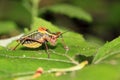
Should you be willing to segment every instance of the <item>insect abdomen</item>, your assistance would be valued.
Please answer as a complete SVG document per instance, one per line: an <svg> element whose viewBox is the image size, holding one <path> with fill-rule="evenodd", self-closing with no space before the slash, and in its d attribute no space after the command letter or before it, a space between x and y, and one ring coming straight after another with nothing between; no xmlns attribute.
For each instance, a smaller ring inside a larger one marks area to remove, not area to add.
<svg viewBox="0 0 120 80"><path fill-rule="evenodd" d="M46 40L46 38L50 37L50 35L46 33L41 33L36 31L26 36L24 36L19 40L21 44L22 42L22 45L30 48L36 48L41 46L43 42L44 43Z"/></svg>
<svg viewBox="0 0 120 80"><path fill-rule="evenodd" d="M24 43L21 45L31 48L37 48L41 46L43 44L39 42L38 43L39 39L41 39L43 36L44 35L38 32L35 33L28 36L22 37L25 38L26 38L26 40L22 39L19 41L22 42ZM27 40L27 38L28 38L28 39ZM23 41L24 41L25 42L23 42Z"/></svg>
<svg viewBox="0 0 120 80"><path fill-rule="evenodd" d="M33 42L25 44L22 45L30 48L37 48L41 46L43 44L41 44L37 42Z"/></svg>

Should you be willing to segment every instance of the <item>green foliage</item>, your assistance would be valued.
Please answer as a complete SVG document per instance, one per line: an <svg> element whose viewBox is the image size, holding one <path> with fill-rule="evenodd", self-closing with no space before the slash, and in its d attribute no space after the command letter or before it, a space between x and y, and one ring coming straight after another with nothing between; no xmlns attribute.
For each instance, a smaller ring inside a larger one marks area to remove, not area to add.
<svg viewBox="0 0 120 80"><path fill-rule="evenodd" d="M71 4L75 5L76 6L81 7L89 11L100 11L104 10L103 7L105 8L105 5L102 4L104 4L103 1L99 0L71 0ZM101 8L101 6L102 6L102 7Z"/></svg>
<svg viewBox="0 0 120 80"><path fill-rule="evenodd" d="M64 39L66 44L69 48L69 50L67 54L65 54L65 50L62 43L61 38L58 38L56 46L51 46L49 42L47 44L49 48L50 57L49 59L47 53L46 55L45 46L43 45L37 49L33 49L27 48L21 45L15 50L14 51L10 50L12 49L18 44L15 40L6 47L4 47L0 46L0 80L31 80L36 71L39 67L43 68L44 70L43 74L40 76L35 78L35 80L65 80L63 79L70 80L119 80L120 78L119 73L120 75L120 67L119 69L120 63L120 37L117 38L110 42L108 42L103 45L103 43L100 39L92 37L93 38L89 37L89 41L85 39L84 39L83 35L78 33L64 28L60 28L60 27L55 25L50 22L38 17L37 16L38 6L39 8L38 3L40 0L30 0L34 2L32 2L33 8L29 3L29 1L25 0L20 0L19 3L17 1L13 1L9 2L8 0L4 0L6 1L0 2L0 4L9 4L10 6L5 7L4 5L0 5L0 18L6 18L14 21L6 21L8 22L1 21L0 24L1 27L6 27L0 29L0 34L8 33L12 32L15 34L14 30L18 29L16 23L21 23L25 26L32 25L28 28L24 28L24 34L26 35L38 29L38 27L44 27L48 29L52 32L62 32L69 31L62 35ZM76 7L66 4L60 4L58 5L51 6L40 10L40 13L43 14L48 11L59 14L65 15L71 18L75 18L86 21L87 22L91 22L92 20L91 16L83 10L80 8ZM84 67L87 63L82 64L83 60L87 60L89 64L84 69ZM99 2L97 0L98 4L94 5L95 1L93 4L89 4L89 5L93 5L94 8L94 9L98 8L94 6L99 6ZM84 2L83 6L85 5L88 0L84 0ZM77 4L79 3L74 3ZM102 4L101 2L100 5ZM20 15L15 15L18 14Z"/></svg>
<svg viewBox="0 0 120 80"><path fill-rule="evenodd" d="M6 0L2 1L2 0L0 2L0 19L6 19L4 20L8 19L6 20L12 20L22 25L26 26L30 26L32 19L32 15L30 11L26 9L28 8L24 7L23 2L22 4L22 0L18 1L12 0L10 1Z"/></svg>
<svg viewBox="0 0 120 80"><path fill-rule="evenodd" d="M16 51L12 51L8 50L9 51L3 50L2 50L0 54L1 60L0 58L1 63L0 70L2 72L4 72L0 74L3 75L2 78L5 77L12 77L13 79L13 76L9 76L19 73L29 72L33 72L39 67L41 67L45 69L46 70L53 68L64 68L71 67L75 64L70 61L69 58L64 55L65 53L65 49L63 47L60 39L58 39L57 45L54 47L48 45L50 50L51 58L49 59L47 59L47 56L44 48L32 49L26 48L22 46L19 46ZM69 47L70 49L68 53L69 56L74 57L74 56L79 54L83 55L90 56L94 54L96 49L96 46L93 46L86 42L83 37L79 34L70 31L70 32L65 33L63 36L66 43ZM40 18L36 18L33 20L35 20L31 28L32 30L30 32L37 29L40 26L44 26L54 32L59 31L64 31L66 30L60 29L52 24ZM9 49L14 47L17 43L15 41L9 45L8 48ZM24 70L23 68L24 66ZM71 43L72 42L74 43ZM3 62L5 63L2 63ZM15 65L17 66L14 66ZM9 69L11 70L8 70Z"/></svg>
<svg viewBox="0 0 120 80"><path fill-rule="evenodd" d="M18 79L24 79L24 80L28 78L29 79L33 75L35 71L38 67L42 67L45 71L49 70L53 68L62 69L71 67L76 65L69 57L73 58L74 57L78 55L83 55L87 57L85 58L88 60L90 60L86 58L90 56L94 56L93 62L94 63L98 63L99 61L99 64L93 64L89 65L85 68L79 71L79 70L75 72L71 72L64 75L62 75L58 77L53 73L46 73L41 76L42 77L37 78L37 80L43 80L41 79L52 80L50 79L57 80L62 80L66 78L66 80L87 80L89 77L89 80L97 79L107 80L107 79L112 80L114 79L115 80L119 79L119 73L120 69L116 66L114 65L120 65L119 63L120 59L119 58L120 56L115 54L120 52L119 51L120 46L119 45L120 39L119 37L114 40L110 42L105 44L104 46L100 48L94 44L86 42L84 38L80 34L70 31L64 34L63 35L64 39L67 45L70 49L67 54L69 56L65 56L65 50L63 47L60 39L59 38L57 44L55 47L51 46L48 44L50 50L49 51L51 55L50 59L47 58L47 55L45 51L45 48L41 47L36 49L32 49L26 48L23 46L22 45L18 47L16 51L4 50L2 48L0 55L0 69L1 79L5 79L9 77L11 79L15 78ZM67 30L68 29L61 29L51 23L40 18L34 18L34 21L28 34L33 31L37 29L41 26L48 28L51 31L55 32L59 31L63 32ZM13 41L8 47L8 49L13 48L17 43L18 42ZM81 56L79 60L80 61L82 60L82 56ZM74 75L72 77L72 74L76 74ZM96 54L94 57L95 52ZM112 57L110 56L115 55ZM117 60L116 57L116 55L117 56ZM101 77L102 75L102 79Z"/></svg>
<svg viewBox="0 0 120 80"><path fill-rule="evenodd" d="M78 77L75 77L75 80L89 80L87 79L92 80L119 80L120 79L119 74L120 73L117 69L116 70L117 66L115 66L107 64L98 64L96 65L92 65L83 69L83 70L77 72L76 75Z"/></svg>
<svg viewBox="0 0 120 80"><path fill-rule="evenodd" d="M45 14L45 11L50 11L51 12L60 14L65 15L71 18L75 18L89 22L92 22L92 19L90 15L80 8L70 5L66 4L58 4L60 5L56 5L48 7L43 9L43 11L40 10L40 12L44 12Z"/></svg>
<svg viewBox="0 0 120 80"><path fill-rule="evenodd" d="M118 2L115 3L110 6L110 9L108 9L110 14L108 14L109 17L107 21L110 23L107 25L114 25L114 27L111 26L112 28L119 27L118 24L119 26L120 20L119 22L120 16L119 17L120 12L119 7L120 9L120 3L116 3Z"/></svg>
<svg viewBox="0 0 120 80"><path fill-rule="evenodd" d="M35 71L38 67L42 67L46 70L50 69L51 68L63 68L68 67L73 65L75 64L69 63L69 60L66 57L58 55L53 53L51 56L51 59L50 60L45 57L47 57L45 52L41 50L42 51L22 51L16 50L18 51L1 51L0 56L1 60L0 58L0 71L3 72L5 72L3 73L7 75L5 76L9 76L16 73L28 72ZM58 61L56 61L56 59L59 60L63 60L68 61L68 62Z"/></svg>
<svg viewBox="0 0 120 80"><path fill-rule="evenodd" d="M79 71L73 72L60 76L60 77L55 77L55 76L51 74L47 74L40 77L39 80L45 79L50 80L46 77L48 77L53 80L56 80L56 79L57 78L57 80L62 80L66 79L67 80L119 80L120 79L119 75L119 71L116 69L117 67L111 65L105 64L99 64L95 65L90 65L90 66L83 69Z"/></svg>
<svg viewBox="0 0 120 80"><path fill-rule="evenodd" d="M106 59L106 58L115 54L120 53L119 48L120 50L120 37L117 38L111 42L106 43L104 46L99 49L93 61L95 63L97 63L101 61L102 60Z"/></svg>

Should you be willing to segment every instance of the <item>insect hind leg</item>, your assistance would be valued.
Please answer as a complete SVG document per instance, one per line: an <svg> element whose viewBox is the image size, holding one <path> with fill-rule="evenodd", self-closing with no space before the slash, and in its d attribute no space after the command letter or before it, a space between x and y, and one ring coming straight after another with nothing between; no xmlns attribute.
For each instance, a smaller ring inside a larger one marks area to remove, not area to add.
<svg viewBox="0 0 120 80"><path fill-rule="evenodd" d="M12 49L10 50L15 50L21 43L19 43Z"/></svg>

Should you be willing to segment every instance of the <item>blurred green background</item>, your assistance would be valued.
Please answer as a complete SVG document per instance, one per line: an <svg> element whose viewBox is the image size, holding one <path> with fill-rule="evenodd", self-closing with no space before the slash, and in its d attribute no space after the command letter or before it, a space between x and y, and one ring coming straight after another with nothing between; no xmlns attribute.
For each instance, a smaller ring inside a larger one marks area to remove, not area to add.
<svg viewBox="0 0 120 80"><path fill-rule="evenodd" d="M118 0L0 0L0 39L8 38L19 34L24 31L25 27L26 28L30 29L33 19L34 16L37 16L49 21L61 27L68 27L68 28L84 35L86 39L90 40L93 39L99 39L103 41L109 41L113 39L118 36L119 36L120 32L120 1ZM81 17L79 10L83 10L86 14L84 16L86 16L87 17L83 17L83 16L84 12ZM68 8L64 8L66 7L66 3ZM74 13L78 14L76 15L72 14ZM70 8L71 6L73 9ZM69 7L70 9L68 10Z"/></svg>

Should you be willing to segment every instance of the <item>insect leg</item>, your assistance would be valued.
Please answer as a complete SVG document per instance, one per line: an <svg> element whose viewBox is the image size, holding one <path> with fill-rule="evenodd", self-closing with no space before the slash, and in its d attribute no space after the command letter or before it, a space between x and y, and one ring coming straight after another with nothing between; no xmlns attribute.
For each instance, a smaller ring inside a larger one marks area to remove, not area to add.
<svg viewBox="0 0 120 80"><path fill-rule="evenodd" d="M48 50L48 47L46 42L45 40L45 44L44 42L46 49L46 51L48 55L48 58L50 58L50 54Z"/></svg>
<svg viewBox="0 0 120 80"><path fill-rule="evenodd" d="M19 43L11 50L15 50L21 43Z"/></svg>
<svg viewBox="0 0 120 80"><path fill-rule="evenodd" d="M23 41L18 43L12 50L15 50L19 45L24 43L25 41L24 39Z"/></svg>
<svg viewBox="0 0 120 80"><path fill-rule="evenodd" d="M20 44L24 44L24 43L27 39L27 38L23 40L21 41L23 42L20 42L11 50L15 50Z"/></svg>
<svg viewBox="0 0 120 80"><path fill-rule="evenodd" d="M65 54L67 54L69 50L69 48L65 43L64 38L63 40L63 36L61 36L62 40L62 44L63 44L65 50L66 50Z"/></svg>
<svg viewBox="0 0 120 80"><path fill-rule="evenodd" d="M46 41L44 42L46 50L46 51L48 55L48 58L50 58L50 55L48 51L48 47ZM28 38L25 40L29 40L37 42L41 44L43 43L39 41L32 39Z"/></svg>

